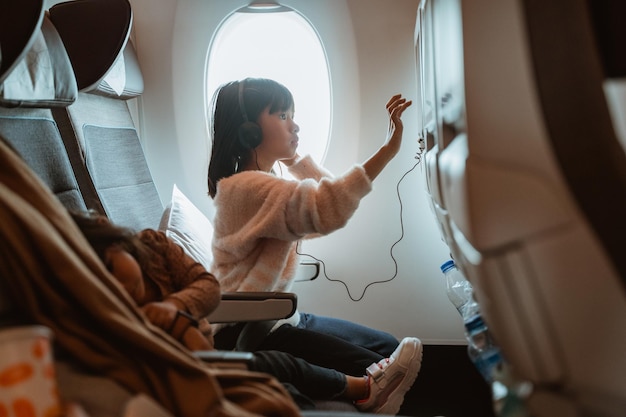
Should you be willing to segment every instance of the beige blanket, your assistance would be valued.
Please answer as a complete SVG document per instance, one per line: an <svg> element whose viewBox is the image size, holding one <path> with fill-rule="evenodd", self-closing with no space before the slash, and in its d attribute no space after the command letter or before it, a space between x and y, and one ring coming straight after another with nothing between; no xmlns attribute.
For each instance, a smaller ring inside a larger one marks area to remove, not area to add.
<svg viewBox="0 0 626 417"><path fill-rule="evenodd" d="M299 416L299 411L283 387L273 378L267 375L237 370L213 369L193 357L173 339L146 321L96 256L63 207L49 190L8 146L0 139L0 279L5 280L11 298L29 321L47 326L53 330L56 347L88 370L110 378L133 393L146 393L177 416Z"/></svg>

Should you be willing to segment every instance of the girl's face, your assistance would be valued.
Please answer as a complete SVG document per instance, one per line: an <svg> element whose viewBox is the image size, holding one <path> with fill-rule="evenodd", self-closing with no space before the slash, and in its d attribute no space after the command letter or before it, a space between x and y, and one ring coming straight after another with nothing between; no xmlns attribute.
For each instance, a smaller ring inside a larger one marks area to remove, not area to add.
<svg viewBox="0 0 626 417"><path fill-rule="evenodd" d="M256 149L258 154L263 157L264 161L269 163L270 167L278 160L293 158L295 156L298 144L298 137L299 127L294 121L294 110L282 111L270 114L268 107L258 116L257 123L261 126L263 141Z"/></svg>
<svg viewBox="0 0 626 417"><path fill-rule="evenodd" d="M140 304L145 295L145 287L140 266L134 257L129 253L118 246L114 245L107 249L105 255L105 264L107 268L115 277L137 303Z"/></svg>

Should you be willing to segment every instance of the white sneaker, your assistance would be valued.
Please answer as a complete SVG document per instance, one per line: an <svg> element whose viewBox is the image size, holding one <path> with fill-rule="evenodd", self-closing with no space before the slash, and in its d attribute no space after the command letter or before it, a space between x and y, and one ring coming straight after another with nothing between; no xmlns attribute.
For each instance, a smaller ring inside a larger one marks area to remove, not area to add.
<svg viewBox="0 0 626 417"><path fill-rule="evenodd" d="M421 341L416 338L408 337L403 339L391 356L369 366L366 371L369 378L370 394L368 399L355 402L355 406L361 411L380 414L396 415L404 400L404 396L413 384L421 367L422 351Z"/></svg>

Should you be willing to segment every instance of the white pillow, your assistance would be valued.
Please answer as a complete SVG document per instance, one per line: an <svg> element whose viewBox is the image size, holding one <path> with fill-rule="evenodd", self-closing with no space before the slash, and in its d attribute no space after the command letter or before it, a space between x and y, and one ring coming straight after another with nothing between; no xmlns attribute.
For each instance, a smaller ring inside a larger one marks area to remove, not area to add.
<svg viewBox="0 0 626 417"><path fill-rule="evenodd" d="M183 248L186 253L209 270L213 259L211 247L211 243L213 234L213 227L211 223L205 215L182 193L174 183L171 202L166 208L161 219L159 230L164 231L166 235Z"/></svg>

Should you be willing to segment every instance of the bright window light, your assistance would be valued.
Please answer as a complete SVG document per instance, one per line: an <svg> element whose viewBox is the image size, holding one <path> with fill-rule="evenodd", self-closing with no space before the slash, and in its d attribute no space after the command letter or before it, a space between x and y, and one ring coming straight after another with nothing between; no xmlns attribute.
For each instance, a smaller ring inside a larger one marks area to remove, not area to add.
<svg viewBox="0 0 626 417"><path fill-rule="evenodd" d="M315 160L321 163L324 158L329 139L331 120L331 97L329 73L325 52L317 33L306 19L294 11L276 13L234 13L226 19L218 29L211 44L207 68L207 102L210 103L217 88L224 83L249 77L271 78L285 85L293 93L295 104L295 121L300 126L298 154L303 155L310 154Z"/></svg>

